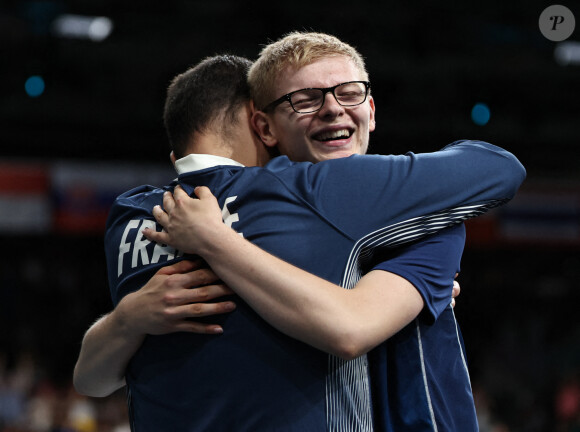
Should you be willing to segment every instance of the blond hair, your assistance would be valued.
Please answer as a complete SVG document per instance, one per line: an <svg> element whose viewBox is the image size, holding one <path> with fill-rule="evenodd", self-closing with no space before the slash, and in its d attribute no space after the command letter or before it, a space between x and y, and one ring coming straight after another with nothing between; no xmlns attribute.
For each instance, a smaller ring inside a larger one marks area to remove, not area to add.
<svg viewBox="0 0 580 432"><path fill-rule="evenodd" d="M249 70L248 79L252 97L258 109L262 109L278 95L273 94L274 84L282 71L288 67L298 69L323 58L344 56L350 59L361 73L361 79L368 80L368 76L363 59L356 49L332 35L313 32L293 32L286 35L277 41L269 44L263 48L258 59L254 63Z"/></svg>

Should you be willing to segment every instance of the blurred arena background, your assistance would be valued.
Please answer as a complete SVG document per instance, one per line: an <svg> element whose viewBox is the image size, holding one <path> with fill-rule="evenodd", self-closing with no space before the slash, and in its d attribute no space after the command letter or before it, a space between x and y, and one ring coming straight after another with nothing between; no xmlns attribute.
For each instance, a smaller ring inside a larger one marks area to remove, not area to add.
<svg viewBox="0 0 580 432"><path fill-rule="evenodd" d="M83 333L94 320L111 308L106 279L102 238L108 207L116 195L140 183L164 184L173 177L161 116L166 87L173 76L207 56L225 52L256 58L261 45L295 29L329 32L352 44L365 56L377 107L377 129L371 137L371 153L432 152L459 138L488 140L515 153L528 169L528 178L518 195L509 205L468 223L468 242L462 264L461 287L456 313L464 334L482 432L580 431L580 128L580 41L577 28L568 40L556 43L542 36L538 23L541 12L553 3L542 1L431 2L313 1L295 0L291 2L152 0L136 2L105 0L3 0L0 6L0 332L0 431L127 431L123 392L102 400L82 398L71 390L71 375ZM580 20L580 1L563 1L565 6Z"/></svg>

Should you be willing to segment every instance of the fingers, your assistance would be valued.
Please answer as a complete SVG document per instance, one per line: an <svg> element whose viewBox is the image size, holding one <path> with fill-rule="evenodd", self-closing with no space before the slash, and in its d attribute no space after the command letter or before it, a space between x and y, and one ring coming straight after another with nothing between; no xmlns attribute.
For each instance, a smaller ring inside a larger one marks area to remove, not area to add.
<svg viewBox="0 0 580 432"><path fill-rule="evenodd" d="M163 331L156 334L164 334L179 331L184 331L193 333L210 334L220 334L224 332L220 325L196 322L195 320L198 318L229 313L236 309L236 304L231 301L227 301L212 303L200 303L195 301L204 300L210 300L225 294L231 294L228 287L217 285L184 290L174 295L168 294L164 297L163 301L164 307L162 308L160 322L163 322ZM184 291L191 295L187 298L183 296Z"/></svg>
<svg viewBox="0 0 580 432"><path fill-rule="evenodd" d="M228 302L210 303L194 303L182 306L176 309L176 317L183 318L198 318L213 315L223 314L231 312L236 308L235 302L227 301Z"/></svg>
<svg viewBox="0 0 580 432"><path fill-rule="evenodd" d="M200 334L222 334L224 329L220 326L215 324L208 324L200 323L193 321L180 321L175 327L175 331L180 332L186 332Z"/></svg>
<svg viewBox="0 0 580 432"><path fill-rule="evenodd" d="M176 201L178 198L180 199L188 196L187 192L179 185L178 185L174 187L173 197Z"/></svg>
<svg viewBox="0 0 580 432"><path fill-rule="evenodd" d="M192 288L188 291L193 294L192 295L195 301L199 302L203 301L212 300L217 298L235 294L227 285L221 284L216 284L196 288Z"/></svg>
<svg viewBox="0 0 580 432"><path fill-rule="evenodd" d="M149 240L158 243L167 244L169 241L169 236L166 231L158 232L150 228L145 228L141 233ZM156 221L164 228L168 226L169 222L169 216L167 212L162 209L160 205L155 205L152 210L152 213ZM173 209L175 205L173 198L169 192L165 192L163 197L163 201L165 209L169 208Z"/></svg>
<svg viewBox="0 0 580 432"><path fill-rule="evenodd" d="M171 312L166 312L167 316L167 321L172 323L173 331L177 331L178 328L185 328L192 327L186 331L201 332L212 332L213 330L204 327L208 325L204 323L196 323L194 319L198 318L229 313L236 309L236 304L228 300L227 302L211 303L194 303L174 308L172 308ZM195 323L196 325L191 325Z"/></svg>
<svg viewBox="0 0 580 432"><path fill-rule="evenodd" d="M152 213L157 222L164 227L168 226L169 220L169 214L160 207L162 206L157 205L153 207ZM169 196L171 194L165 193Z"/></svg>
<svg viewBox="0 0 580 432"><path fill-rule="evenodd" d="M451 307L453 308L456 306L456 302L455 297L457 297L460 293L460 286L456 279L453 282L452 294Z"/></svg>
<svg viewBox="0 0 580 432"><path fill-rule="evenodd" d="M184 272L182 277L177 280L176 283L183 287L198 287L206 285L213 284L221 279L214 273L212 269L208 268L201 268L188 272Z"/></svg>
<svg viewBox="0 0 580 432"><path fill-rule="evenodd" d="M176 303L183 304L203 302L209 301L217 298L234 294L234 293L228 286L221 284L215 284L191 288L181 288L184 282L180 280L175 282L181 289L179 289L179 296ZM199 280L199 276L196 276L195 280Z"/></svg>
<svg viewBox="0 0 580 432"><path fill-rule="evenodd" d="M149 240L156 243L163 244L169 244L170 242L170 238L168 233L163 231L159 232L149 228L146 228L142 230L142 232L143 236Z"/></svg>
<svg viewBox="0 0 580 432"><path fill-rule="evenodd" d="M195 195L200 199L206 199L214 196L209 188L205 186L199 186L194 189L194 191Z"/></svg>
<svg viewBox="0 0 580 432"><path fill-rule="evenodd" d="M179 307L195 303L207 302L222 297L235 294L228 286L219 283L218 277L209 269L200 269L184 274L174 274L167 277L159 286L160 291L162 294L161 300L166 307Z"/></svg>
<svg viewBox="0 0 580 432"><path fill-rule="evenodd" d="M163 208L158 205L153 208L153 214L158 222L165 227L169 220L169 216L178 204L180 202L186 199L190 198L186 191L178 184L174 189L173 194L168 191L164 192L163 197ZM215 198L210 189L205 186L199 186L194 189L194 193L198 198L203 199Z"/></svg>
<svg viewBox="0 0 580 432"><path fill-rule="evenodd" d="M206 265L203 260L197 259L199 260L184 260L168 266L163 267L158 270L156 274L163 275L169 275L187 273Z"/></svg>
<svg viewBox="0 0 580 432"><path fill-rule="evenodd" d="M459 283L455 280L453 281L452 296L453 298L458 296L460 293L460 287Z"/></svg>
<svg viewBox="0 0 580 432"><path fill-rule="evenodd" d="M169 214L175 207L175 202L174 195L167 191L163 193L163 207L165 210L165 212ZM174 192L175 194L175 189L178 189L176 188L175 187Z"/></svg>

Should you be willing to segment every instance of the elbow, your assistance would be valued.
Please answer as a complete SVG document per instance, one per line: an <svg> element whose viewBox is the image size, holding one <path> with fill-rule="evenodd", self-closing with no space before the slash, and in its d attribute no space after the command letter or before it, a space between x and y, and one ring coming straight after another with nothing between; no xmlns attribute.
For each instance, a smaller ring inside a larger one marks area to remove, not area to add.
<svg viewBox="0 0 580 432"><path fill-rule="evenodd" d="M92 397L103 397L108 395L98 393L89 386L81 379L75 375L73 377L73 386L76 392L81 395Z"/></svg>
<svg viewBox="0 0 580 432"><path fill-rule="evenodd" d="M344 360L352 360L368 352L372 347L366 344L363 338L360 334L354 334L350 333L348 334L343 334L332 341L329 351L332 354Z"/></svg>
<svg viewBox="0 0 580 432"><path fill-rule="evenodd" d="M504 199L505 198L509 199L513 198L526 177L526 169L514 154L504 149L488 143L477 141L472 141L471 145L475 144L479 147L484 149L482 155L486 155L486 159L489 169L486 176L496 179L498 187L496 190L499 194L498 198Z"/></svg>
<svg viewBox="0 0 580 432"><path fill-rule="evenodd" d="M87 389L85 383L84 383L81 375L78 370L78 362L75 366L73 373L73 378L72 380L73 386L76 392L82 395L88 396L92 396L89 394L87 394Z"/></svg>
<svg viewBox="0 0 580 432"><path fill-rule="evenodd" d="M81 395L92 397L100 397L100 395L98 395L83 383L84 382L76 377L73 377L73 386L76 392Z"/></svg>
<svg viewBox="0 0 580 432"><path fill-rule="evenodd" d="M527 174L527 172L524 166L518 161L518 173L519 177L518 186L521 185L526 178Z"/></svg>
<svg viewBox="0 0 580 432"><path fill-rule="evenodd" d="M516 190L522 184L526 177L527 173L525 168L522 163L518 160L516 156L512 154L511 164L510 166L510 170Z"/></svg>
<svg viewBox="0 0 580 432"><path fill-rule="evenodd" d="M492 165L492 170L488 172L488 177L494 179L493 191L496 199L506 200L510 200L513 198L526 177L526 170L519 160L511 153L505 152L501 158L496 158L496 163Z"/></svg>
<svg viewBox="0 0 580 432"><path fill-rule="evenodd" d="M75 369L73 376L73 386L76 392L84 396L101 398L109 396L115 391L119 388L121 388L123 384L116 386L110 386L102 385L105 383L100 383L96 386L90 379L86 379Z"/></svg>
<svg viewBox="0 0 580 432"><path fill-rule="evenodd" d="M511 168L510 173L510 181L505 184L509 187L508 193L510 200L514 196L525 179L527 174L525 169L523 165L514 157L514 163Z"/></svg>
<svg viewBox="0 0 580 432"><path fill-rule="evenodd" d="M366 354L367 351L354 348L352 349L349 348L345 349L339 350L333 355L335 355L340 358L347 361L352 360L364 354Z"/></svg>
<svg viewBox="0 0 580 432"><path fill-rule="evenodd" d="M318 348L344 360L352 360L365 354L384 339L376 331L372 331L364 319L358 314L351 314L348 310L341 314L343 318L340 323L333 322L334 326L318 326L326 331L321 334L319 333L318 343Z"/></svg>
<svg viewBox="0 0 580 432"><path fill-rule="evenodd" d="M109 396L114 393L115 389L111 389L93 388L82 383L78 381L73 381L73 385L75 390L78 394L90 397L99 398L103 398Z"/></svg>

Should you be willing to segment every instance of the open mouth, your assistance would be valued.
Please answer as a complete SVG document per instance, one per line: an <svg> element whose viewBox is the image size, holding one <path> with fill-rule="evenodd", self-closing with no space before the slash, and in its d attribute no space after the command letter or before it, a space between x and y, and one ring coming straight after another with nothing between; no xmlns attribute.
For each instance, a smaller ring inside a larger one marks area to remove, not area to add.
<svg viewBox="0 0 580 432"><path fill-rule="evenodd" d="M327 142L335 141L339 140L348 139L352 135L352 131L348 129L341 129L337 130L329 131L324 131L320 133L314 135L313 138L318 141Z"/></svg>

